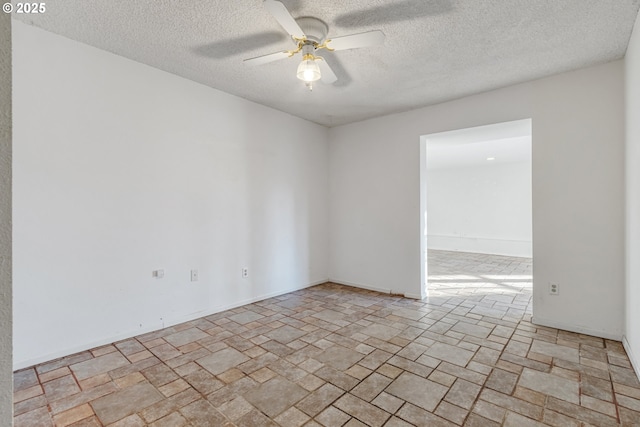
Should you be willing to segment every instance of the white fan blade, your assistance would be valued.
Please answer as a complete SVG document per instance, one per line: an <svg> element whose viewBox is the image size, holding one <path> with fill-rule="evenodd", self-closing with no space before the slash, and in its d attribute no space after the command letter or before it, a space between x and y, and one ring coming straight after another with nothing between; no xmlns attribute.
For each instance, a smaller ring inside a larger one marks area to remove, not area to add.
<svg viewBox="0 0 640 427"><path fill-rule="evenodd" d="M331 84L337 81L337 77L326 61L320 57L317 61L320 69L321 75L321 81L326 84Z"/></svg>
<svg viewBox="0 0 640 427"><path fill-rule="evenodd" d="M273 16L284 29L288 33L295 38L300 39L305 37L304 33L298 24L286 8L280 1L272 0L264 0L264 6Z"/></svg>
<svg viewBox="0 0 640 427"><path fill-rule="evenodd" d="M254 66L261 65L289 57L290 53L287 51L278 52L269 54L247 59L243 61L246 65Z"/></svg>
<svg viewBox="0 0 640 427"><path fill-rule="evenodd" d="M336 50L343 50L364 47L379 45L384 42L385 36L383 32L378 30L355 34L331 39L326 45L331 49Z"/></svg>

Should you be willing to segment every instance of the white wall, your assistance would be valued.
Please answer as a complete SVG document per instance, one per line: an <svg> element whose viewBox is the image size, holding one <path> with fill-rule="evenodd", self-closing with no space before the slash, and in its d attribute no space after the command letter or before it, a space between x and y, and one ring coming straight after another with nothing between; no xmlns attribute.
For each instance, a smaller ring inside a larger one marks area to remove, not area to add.
<svg viewBox="0 0 640 427"><path fill-rule="evenodd" d="M639 13L625 58L626 86L625 90L626 108L626 250L626 311L625 346L637 373L640 378L640 230L640 86L640 15Z"/></svg>
<svg viewBox="0 0 640 427"><path fill-rule="evenodd" d="M11 15L3 13L0 17L0 425L11 426L13 421L13 388L12 365L12 294L11 273L12 269L11 220L11 168L12 141L11 86Z"/></svg>
<svg viewBox="0 0 640 427"><path fill-rule="evenodd" d="M442 168L427 169L427 248L434 249L494 254L511 256L532 257L531 162L512 162L508 163L486 162L477 166L458 166Z"/></svg>
<svg viewBox="0 0 640 427"><path fill-rule="evenodd" d="M421 153L420 135L527 118L532 118L533 253L534 263L534 320L541 324L618 339L622 336L624 296L624 152L623 61L616 61L400 114L392 115L330 129L330 265L331 280L418 296L423 292L424 264L421 254L421 234L424 230L420 191ZM560 283L560 295L548 295L548 282Z"/></svg>
<svg viewBox="0 0 640 427"><path fill-rule="evenodd" d="M328 148L326 128L15 21L13 30L14 68L14 363L17 368L231 307L326 281L328 268ZM189 282L189 269L199 269L199 282ZM152 270L165 269L164 279L152 279ZM250 278L241 279L241 267L248 266Z"/></svg>

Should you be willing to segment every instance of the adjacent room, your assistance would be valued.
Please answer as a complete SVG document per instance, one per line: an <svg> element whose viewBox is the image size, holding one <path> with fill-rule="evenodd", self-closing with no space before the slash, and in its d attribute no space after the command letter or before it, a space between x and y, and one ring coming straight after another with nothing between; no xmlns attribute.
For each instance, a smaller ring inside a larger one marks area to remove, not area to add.
<svg viewBox="0 0 640 427"><path fill-rule="evenodd" d="M457 298L474 297L478 303L467 313L503 318L507 316L519 319L532 313L532 237L531 172L531 120L525 119L427 135L423 136L421 143L426 145L426 170L421 175L425 192L420 195L426 198L426 223L425 238L427 275L426 292L430 300L437 298Z"/></svg>
<svg viewBox="0 0 640 427"><path fill-rule="evenodd" d="M0 21L0 105L0 424L19 426L613 426L640 423L640 94L640 0L492 1L359 0L340 5L326 0L248 0L181 3L144 0L54 0L41 3L6 2Z"/></svg>

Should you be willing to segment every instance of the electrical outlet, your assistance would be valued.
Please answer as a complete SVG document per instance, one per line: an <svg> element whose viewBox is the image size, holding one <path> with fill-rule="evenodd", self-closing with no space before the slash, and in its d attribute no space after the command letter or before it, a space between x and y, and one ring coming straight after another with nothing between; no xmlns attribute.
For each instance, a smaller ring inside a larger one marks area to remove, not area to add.
<svg viewBox="0 0 640 427"><path fill-rule="evenodd" d="M191 281L194 282L198 281L199 277L199 275L198 270L191 270Z"/></svg>
<svg viewBox="0 0 640 427"><path fill-rule="evenodd" d="M559 284L550 282L552 283L549 283L549 294L552 295L559 295Z"/></svg>
<svg viewBox="0 0 640 427"><path fill-rule="evenodd" d="M162 269L158 269L160 270L156 270L152 271L152 276L153 278L157 278L159 279L164 277L164 270Z"/></svg>
<svg viewBox="0 0 640 427"><path fill-rule="evenodd" d="M248 278L249 276L249 271L247 267L243 267L242 270L242 278Z"/></svg>

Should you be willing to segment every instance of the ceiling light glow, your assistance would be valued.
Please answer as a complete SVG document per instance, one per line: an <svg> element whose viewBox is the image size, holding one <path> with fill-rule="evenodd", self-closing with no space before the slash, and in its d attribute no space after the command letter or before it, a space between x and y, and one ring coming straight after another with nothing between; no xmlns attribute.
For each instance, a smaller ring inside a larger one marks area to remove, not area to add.
<svg viewBox="0 0 640 427"><path fill-rule="evenodd" d="M313 56L309 54L309 58L306 54L304 58L299 65L297 71L297 78L303 81L308 83L316 81L320 79L321 77L320 69Z"/></svg>

